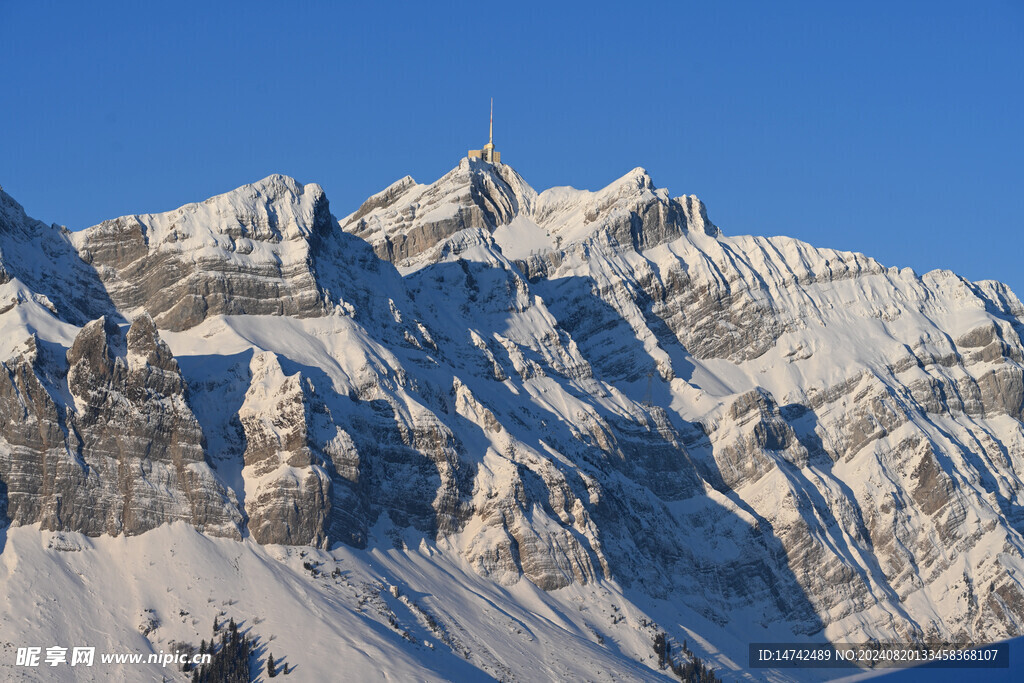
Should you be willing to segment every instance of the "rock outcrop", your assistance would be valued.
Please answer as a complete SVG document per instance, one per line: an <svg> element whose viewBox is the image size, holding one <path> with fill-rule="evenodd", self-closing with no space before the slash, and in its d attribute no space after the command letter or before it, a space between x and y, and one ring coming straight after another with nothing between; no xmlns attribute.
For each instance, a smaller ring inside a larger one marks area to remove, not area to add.
<svg viewBox="0 0 1024 683"><path fill-rule="evenodd" d="M191 328L214 314L319 316L331 307L318 285L312 257L322 239L335 229L325 194L318 185L303 186L284 176L270 176L262 181L200 203L186 205L171 213L120 217L71 236L84 260L95 267L118 310L133 315L146 310L163 329L180 330Z"/></svg>
<svg viewBox="0 0 1024 683"><path fill-rule="evenodd" d="M62 226L45 224L27 216L22 206L0 189L0 286L15 279L22 283L49 308L69 323L81 325L104 314L116 314L114 306L107 294L95 270L81 259L73 243L74 235ZM4 309L4 303L0 302L0 310Z"/></svg>
<svg viewBox="0 0 1024 683"><path fill-rule="evenodd" d="M246 441L244 477L246 481L246 507L250 532L257 542L320 546L327 542L328 522L333 501L331 477L326 468L328 464L311 443L309 408L301 374L285 377L275 356L269 352L254 356L252 364L252 382L239 413Z"/></svg>
<svg viewBox="0 0 1024 683"><path fill-rule="evenodd" d="M126 335L110 320L102 317L85 325L66 354L66 365L42 352L34 337L24 354L4 362L0 376L0 466L7 489L7 515L15 524L40 523L44 529L77 531L88 534L138 534L168 522L183 520L213 535L238 536L241 517L229 493L218 483L204 457L202 432L185 399L182 377L171 352L159 336L152 319L144 315L134 321Z"/></svg>

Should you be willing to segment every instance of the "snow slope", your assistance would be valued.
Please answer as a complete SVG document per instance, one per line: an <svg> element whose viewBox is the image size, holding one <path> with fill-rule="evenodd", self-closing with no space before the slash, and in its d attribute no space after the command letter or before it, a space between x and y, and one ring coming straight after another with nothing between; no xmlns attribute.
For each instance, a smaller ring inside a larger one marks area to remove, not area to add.
<svg viewBox="0 0 1024 683"><path fill-rule="evenodd" d="M4 646L0 666L6 679L80 681L184 679L180 671L154 664L96 664L91 668L63 666L55 670L14 666L15 646L94 646L98 653L166 653L210 637L212 621L234 618L242 630L257 637L262 665L268 654L294 668L290 681L366 680L664 680L653 668L649 629L639 625L644 615L612 586L577 586L548 594L525 582L506 589L481 578L464 563L455 562L423 538L415 548L382 545L363 552L342 546L330 551L209 538L184 525L174 523L137 537L88 537L69 532L42 532L28 526L7 531L0 560L0 581L8 602L1 619Z"/></svg>

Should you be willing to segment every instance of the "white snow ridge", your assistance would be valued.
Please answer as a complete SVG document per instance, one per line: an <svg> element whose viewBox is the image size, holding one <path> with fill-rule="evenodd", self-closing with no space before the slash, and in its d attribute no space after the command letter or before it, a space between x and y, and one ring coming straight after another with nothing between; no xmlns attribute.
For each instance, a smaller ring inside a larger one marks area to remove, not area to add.
<svg viewBox="0 0 1024 683"><path fill-rule="evenodd" d="M0 584L8 606L0 614L0 671L10 680L192 680L178 663L107 663L100 654L191 652L231 618L252 641L251 677L266 682L269 656L285 680L671 680L704 666L723 680L827 680L859 673L850 669L758 669L747 660L749 643L990 643L1024 634L1024 305L1003 284L887 267L861 254L822 249L784 237L725 236L694 196L673 197L639 167L596 193L559 187L538 193L508 166L469 158L431 185L404 177L338 221L321 188L278 175L169 213L120 217L76 234L34 220L0 190ZM71 666L72 647L96 647L96 664ZM49 647L68 647L68 662L45 663ZM40 666L26 666L28 647L41 647Z"/></svg>

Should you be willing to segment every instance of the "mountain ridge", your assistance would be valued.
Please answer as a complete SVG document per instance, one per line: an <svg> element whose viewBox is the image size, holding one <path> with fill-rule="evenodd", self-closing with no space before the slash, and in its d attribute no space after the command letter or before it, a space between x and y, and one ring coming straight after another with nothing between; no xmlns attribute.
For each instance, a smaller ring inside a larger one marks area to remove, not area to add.
<svg viewBox="0 0 1024 683"><path fill-rule="evenodd" d="M990 641L1022 632L1024 596L1013 572L1024 571L1020 472L1024 462L1024 306L1004 284L883 266L862 254L818 248L786 237L725 236L693 195L673 198L638 167L597 193L558 187L537 194L511 167L467 160L429 186L404 176L341 220L334 218L321 188L279 175L168 213L122 217L68 236L54 257L31 235L46 232L14 209L5 209L0 251L5 278L0 319L6 342L0 384L0 475L11 520L58 533L96 533L83 510L122 505L148 511L142 523L105 527L110 532L139 533L178 520L250 543L364 549L423 546L500 587L529 583L556 596L577 586L611 586L652 615L664 599L678 603L676 638L693 619L717 634L703 654L741 660L744 626L728 626L738 619L792 638ZM44 300L31 274L80 268L103 293L97 305L50 286ZM128 447L102 426L106 419L150 426L152 444L170 443L172 450ZM113 489L87 482L129 471ZM155 480L168 487L168 499L147 493ZM42 461L55 477L49 482L35 476ZM10 266L9 253L28 255Z"/></svg>

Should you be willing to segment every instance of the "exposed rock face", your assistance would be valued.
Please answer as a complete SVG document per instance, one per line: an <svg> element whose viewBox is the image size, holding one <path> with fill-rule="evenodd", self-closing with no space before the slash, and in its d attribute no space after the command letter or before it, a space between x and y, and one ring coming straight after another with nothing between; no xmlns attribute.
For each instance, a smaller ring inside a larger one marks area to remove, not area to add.
<svg viewBox="0 0 1024 683"><path fill-rule="evenodd" d="M165 214L128 216L106 222L72 236L84 260L95 266L117 308L130 314L146 310L163 329L184 330L201 322L210 315L229 314L314 316L323 314L329 306L317 284L311 258L321 239L335 228L323 190L318 185L303 186L284 176L273 176L227 194Z"/></svg>
<svg viewBox="0 0 1024 683"><path fill-rule="evenodd" d="M724 624L736 615L839 641L933 638L985 641L1021 633L1024 597L1013 573L1024 571L1024 344L1024 307L1004 285L888 268L860 254L818 249L788 238L724 237L695 197L672 198L640 168L593 194L564 187L536 193L511 168L467 161L430 186L403 178L336 225L319 188L276 177L168 214L117 219L73 238L123 314L137 319L124 338L107 317L84 325L39 298L20 276L1 286L11 302L0 317L29 342L6 342L0 396L0 471L11 521L99 533L135 533L177 518L216 533L230 533L239 517L231 497L241 500L250 535L261 544L427 544L463 558L481 575L506 585L524 578L547 590L610 578Z"/></svg>
<svg viewBox="0 0 1024 683"><path fill-rule="evenodd" d="M239 412L246 445L244 455L245 505L253 538L262 543L328 545L339 541L364 547L369 528L384 513L399 527L412 527L431 534L457 531L465 517L461 500L470 481L460 467L457 441L441 421L426 411L411 413L383 390L377 377L352 395L338 396L326 377L306 377L301 369L287 375L274 353L265 352L254 356L250 365L251 382Z"/></svg>
<svg viewBox="0 0 1024 683"><path fill-rule="evenodd" d="M536 194L512 168L500 165L495 167L465 158L459 166L434 184L427 186L416 184L412 178L407 176L366 201L356 212L343 221L343 229L370 242L379 256L395 263L408 261L455 233L468 228L483 227L491 230L510 221L521 211L527 210Z"/></svg>
<svg viewBox="0 0 1024 683"><path fill-rule="evenodd" d="M509 166L464 159L457 168L431 185L420 185L407 176L368 200L354 213L341 221L342 229L368 241L379 256L401 266L410 266L437 259L424 254L452 235L467 229L482 229L490 233L516 219L527 222L553 240L570 242L582 228L589 231L600 230L621 245L645 248L676 238L689 229L697 229L711 235L717 234L717 228L709 221L703 204L695 197L670 198L665 190L657 190L644 169L636 169L597 194L561 187L538 194Z"/></svg>
<svg viewBox="0 0 1024 683"><path fill-rule="evenodd" d="M61 318L78 326L101 315L114 313L114 308L95 271L82 261L72 243L72 234L57 225L48 226L27 216L20 204L0 189L0 286L15 278L25 284L45 306L56 312ZM4 310L6 302L0 302L0 310Z"/></svg>
<svg viewBox="0 0 1024 683"><path fill-rule="evenodd" d="M261 543L324 545L327 539L327 526L332 504L331 478L325 468L327 463L315 454L310 443L310 424L307 401L300 373L285 378L274 354L264 353L253 357L252 383L239 413L247 444L245 453L246 507L249 517L248 525L254 539Z"/></svg>
<svg viewBox="0 0 1024 683"><path fill-rule="evenodd" d="M95 319L81 330L67 354L67 365L62 367L58 359L43 359L35 342L22 356L8 361L0 378L0 432L7 446L0 451L8 498L8 515L14 523L41 523L44 529L78 531L88 534L138 534L167 522L182 520L215 535L237 535L241 517L227 492L216 481L204 459L201 430L184 399L184 386L177 364L149 316L142 316L133 323L126 336L106 318Z"/></svg>

